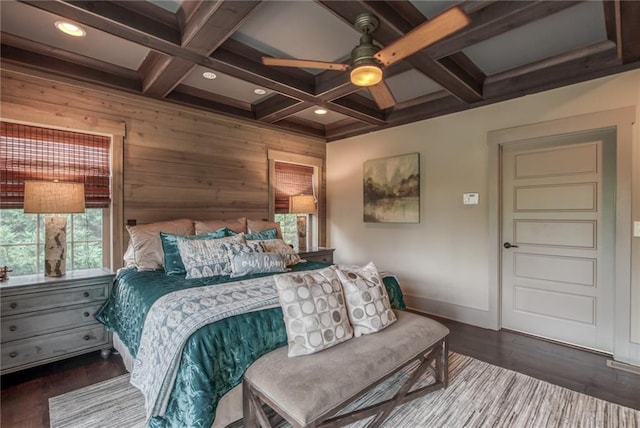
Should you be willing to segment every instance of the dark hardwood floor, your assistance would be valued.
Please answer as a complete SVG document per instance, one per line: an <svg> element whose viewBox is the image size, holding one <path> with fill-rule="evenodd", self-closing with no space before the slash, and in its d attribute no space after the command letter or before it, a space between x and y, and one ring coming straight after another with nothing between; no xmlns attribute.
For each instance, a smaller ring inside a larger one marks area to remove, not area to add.
<svg viewBox="0 0 640 428"><path fill-rule="evenodd" d="M512 332L487 330L447 320L440 320L451 329L450 350L466 355L580 392L640 410L640 375L606 367L606 356L564 346ZM48 398L126 373L121 359L117 354L104 361L98 352L3 376L1 380L2 386L0 408L2 427L40 428L49 427Z"/></svg>

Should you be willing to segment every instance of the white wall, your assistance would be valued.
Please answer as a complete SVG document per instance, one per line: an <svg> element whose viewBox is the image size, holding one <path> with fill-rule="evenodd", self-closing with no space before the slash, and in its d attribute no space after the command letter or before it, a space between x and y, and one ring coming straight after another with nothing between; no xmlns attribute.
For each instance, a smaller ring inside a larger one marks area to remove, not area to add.
<svg viewBox="0 0 640 428"><path fill-rule="evenodd" d="M327 148L328 244L336 249L335 258L339 263L363 263L373 259L380 269L395 271L412 306L463 321L482 325L489 307L489 226L487 196L488 157L487 132L507 128L629 106L636 106L636 124L640 116L640 69L625 73L450 115L330 143ZM421 159L421 222L417 224L374 224L362 222L362 165L365 160L408 153L419 152ZM634 238L632 259L633 273L633 304L632 331L634 341L640 343L640 238ZM633 132L633 219L640 222L640 138L635 124ZM480 204L476 206L463 206L462 192L480 192Z"/></svg>

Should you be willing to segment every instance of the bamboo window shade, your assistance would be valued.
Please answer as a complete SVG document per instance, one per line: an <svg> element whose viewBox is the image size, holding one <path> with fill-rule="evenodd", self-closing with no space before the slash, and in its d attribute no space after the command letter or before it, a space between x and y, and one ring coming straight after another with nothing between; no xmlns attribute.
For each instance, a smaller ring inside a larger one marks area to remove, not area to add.
<svg viewBox="0 0 640 428"><path fill-rule="evenodd" d="M289 213L289 197L303 194L308 195L314 194L313 189L313 178L314 168L310 166L281 162L275 162L275 213L282 214Z"/></svg>
<svg viewBox="0 0 640 428"><path fill-rule="evenodd" d="M1 121L0 134L0 208L9 209L24 208L24 180L58 180L62 182L83 182L85 189L85 204L87 208L107 208L110 203L110 137L52 129Z"/></svg>

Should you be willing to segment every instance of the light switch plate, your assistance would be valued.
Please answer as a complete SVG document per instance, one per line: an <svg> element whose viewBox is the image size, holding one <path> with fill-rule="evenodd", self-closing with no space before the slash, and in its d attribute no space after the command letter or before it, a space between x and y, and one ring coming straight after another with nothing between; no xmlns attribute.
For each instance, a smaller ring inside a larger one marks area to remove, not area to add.
<svg viewBox="0 0 640 428"><path fill-rule="evenodd" d="M634 227L633 236L636 237L640 237L640 221L634 221Z"/></svg>
<svg viewBox="0 0 640 428"><path fill-rule="evenodd" d="M477 205L479 202L479 193L464 193L463 196L463 204L466 205Z"/></svg>

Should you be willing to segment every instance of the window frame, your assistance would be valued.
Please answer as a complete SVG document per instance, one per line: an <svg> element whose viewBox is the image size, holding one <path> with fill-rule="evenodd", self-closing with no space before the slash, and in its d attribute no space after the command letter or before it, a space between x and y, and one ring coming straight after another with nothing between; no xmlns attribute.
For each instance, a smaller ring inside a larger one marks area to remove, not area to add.
<svg viewBox="0 0 640 428"><path fill-rule="evenodd" d="M314 167L313 182L313 186L316 192L317 204L317 215L309 215L310 227L312 233L311 248L315 248L325 245L326 239L326 219L324 188L324 161L322 158L274 150L268 150L268 156L269 168L268 172L269 204L269 219L273 222L275 214L275 189L273 185L275 182L275 162L291 163Z"/></svg>

